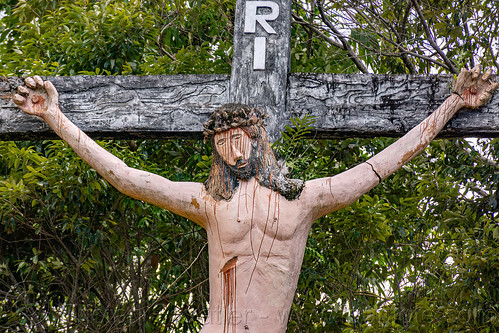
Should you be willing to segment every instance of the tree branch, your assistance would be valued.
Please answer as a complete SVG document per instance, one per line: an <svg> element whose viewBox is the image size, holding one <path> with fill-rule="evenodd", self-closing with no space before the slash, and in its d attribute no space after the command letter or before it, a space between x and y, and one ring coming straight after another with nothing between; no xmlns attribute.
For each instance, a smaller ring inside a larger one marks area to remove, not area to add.
<svg viewBox="0 0 499 333"><path fill-rule="evenodd" d="M498 72L499 72L499 65L496 58L496 55L495 55L491 45L491 42L488 43L488 48L491 55L492 60Z"/></svg>
<svg viewBox="0 0 499 333"><path fill-rule="evenodd" d="M336 41L328 36L326 36L323 32L319 30L319 28L312 24L304 20L300 17L293 13L292 16L294 20L293 23L299 24L307 27L314 32L324 40L328 43L334 46L343 50L345 50L344 45L343 47L342 43Z"/></svg>
<svg viewBox="0 0 499 333"><path fill-rule="evenodd" d="M371 29L370 32L374 33L380 37L385 41L391 44L398 49L400 53L391 53L378 51L371 48L357 41L360 44L365 48L371 51L376 52L385 56L390 57L400 57L403 55L408 55L427 61L444 68L450 71L450 68L445 64L426 55L420 54L409 50L403 47L402 43L398 43L379 32L379 29L376 29L369 20L369 19L365 14L360 11L356 12L365 20ZM359 25L361 24L357 22Z"/></svg>
<svg viewBox="0 0 499 333"><path fill-rule="evenodd" d="M434 40L430 30L428 26L421 10L417 1L418 0L411 0L416 11L419 17L424 29L428 39L428 41L430 44L435 50L442 58L444 62L452 73L456 74L459 72L458 71L455 65L445 54L438 46Z"/></svg>
<svg viewBox="0 0 499 333"><path fill-rule="evenodd" d="M376 14L379 20L381 20L386 27L393 32L396 38L396 44L394 45L399 51L399 56L411 75L416 75L417 71L413 63L411 62L405 49L402 45L406 40L405 35L403 32L412 6L410 2L406 6L402 21L398 29L388 20L384 19L381 15ZM358 9L358 13L362 15L363 13ZM366 17L366 22L369 22Z"/></svg>
<svg viewBox="0 0 499 333"><path fill-rule="evenodd" d="M485 156L474 150L464 147L458 142L454 144L465 153L465 154L474 159L476 158L481 162L495 168L499 168L499 163Z"/></svg>
<svg viewBox="0 0 499 333"><path fill-rule="evenodd" d="M349 57L354 63L361 72L365 74L369 74L368 69L351 47L348 43L347 38L340 33L328 19L324 13L324 9L320 1L315 1L320 14L322 20L328 27L338 38L341 42L345 51L349 54Z"/></svg>
<svg viewBox="0 0 499 333"><path fill-rule="evenodd" d="M164 30L170 26L172 24L173 20L173 19L170 20L168 16L165 18L168 19L169 23L164 25L163 26L160 30L158 35L156 39L156 44L160 50L162 52L166 55L173 61L174 61L177 59L163 47L163 42L162 44L161 40L163 37Z"/></svg>
<svg viewBox="0 0 499 333"><path fill-rule="evenodd" d="M396 56L402 57L403 56L408 55L419 58L426 61L433 63L450 71L451 70L447 65L432 58L430 56L422 55L404 48L402 44L398 42L396 42L379 32L379 29L376 29L371 23L369 19L365 14L360 11L356 12L366 21L371 30L369 31L377 35L387 42L391 44L399 50L400 54L381 53L382 55L387 56L395 57ZM380 20L386 24L381 17ZM360 25L359 21L356 23ZM398 32L395 34L398 35Z"/></svg>

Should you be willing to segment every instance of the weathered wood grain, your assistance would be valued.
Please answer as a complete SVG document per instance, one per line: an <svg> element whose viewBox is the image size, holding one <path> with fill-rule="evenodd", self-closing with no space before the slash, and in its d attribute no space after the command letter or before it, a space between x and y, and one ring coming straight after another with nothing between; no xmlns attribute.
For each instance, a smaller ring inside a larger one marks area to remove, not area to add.
<svg viewBox="0 0 499 333"><path fill-rule="evenodd" d="M307 113L317 117L317 136L326 138L390 136L401 136L428 116L450 95L453 77L449 75L412 76L406 75L342 75L320 74L297 74L289 77L288 113L280 121L296 116L301 117ZM439 136L444 137L499 137L499 93L496 93L491 102L480 110L461 110L449 123Z"/></svg>
<svg viewBox="0 0 499 333"><path fill-rule="evenodd" d="M60 104L63 111L75 124L95 138L142 138L201 137L202 124L214 108L229 101L229 76L219 75L180 75L176 76L82 76L49 78L60 92ZM276 130L288 124L291 117L311 114L317 117L317 136L327 138L390 136L400 136L427 116L450 94L451 76L358 75L309 74L291 74L289 78L287 94L287 110L279 114L274 114L270 125ZM0 78L0 140L46 139L56 137L40 119L23 114L10 99L21 79L15 78ZM489 104L479 110L462 110L441 133L445 137L499 137L499 92Z"/></svg>
<svg viewBox="0 0 499 333"><path fill-rule="evenodd" d="M60 93L60 108L74 123L91 136L97 138L161 138L191 136L201 137L202 123L216 107L228 102L229 77L225 75L183 75L165 76L86 76L54 77L50 78ZM20 79L14 78L0 79L0 140L12 140L54 138L55 136L45 123L36 117L25 115L10 99L15 87L21 83Z"/></svg>

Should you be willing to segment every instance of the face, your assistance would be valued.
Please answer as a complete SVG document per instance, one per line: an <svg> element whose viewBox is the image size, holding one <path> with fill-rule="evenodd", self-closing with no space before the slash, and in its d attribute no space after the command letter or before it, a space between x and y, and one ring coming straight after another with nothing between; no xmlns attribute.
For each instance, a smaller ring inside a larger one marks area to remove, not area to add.
<svg viewBox="0 0 499 333"><path fill-rule="evenodd" d="M234 128L225 132L219 133L214 136L215 147L218 153L225 162L230 166L235 167L238 169L243 169L248 166L249 160L251 156L252 140L241 128Z"/></svg>

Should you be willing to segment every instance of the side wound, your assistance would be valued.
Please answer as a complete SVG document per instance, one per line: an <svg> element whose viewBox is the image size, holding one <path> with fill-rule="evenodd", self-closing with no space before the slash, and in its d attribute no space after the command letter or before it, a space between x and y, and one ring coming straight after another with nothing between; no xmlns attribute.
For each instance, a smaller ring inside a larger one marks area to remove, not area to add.
<svg viewBox="0 0 499 333"><path fill-rule="evenodd" d="M236 279L236 268L237 256L234 256L232 259L228 260L220 271L222 274L222 286L224 314L224 324L223 333L235 333L237 328L236 324L236 290L237 286Z"/></svg>

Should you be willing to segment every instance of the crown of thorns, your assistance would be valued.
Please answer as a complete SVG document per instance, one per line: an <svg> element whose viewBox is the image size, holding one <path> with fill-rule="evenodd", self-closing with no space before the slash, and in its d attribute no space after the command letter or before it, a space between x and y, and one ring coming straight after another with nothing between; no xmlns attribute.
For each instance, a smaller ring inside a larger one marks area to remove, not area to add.
<svg viewBox="0 0 499 333"><path fill-rule="evenodd" d="M258 125L265 126L264 121L269 115L260 109L261 108L255 109L243 104L229 103L231 104L226 104L218 108L212 113L207 121L203 124L204 128L203 133L206 139L210 138L218 133L224 132L232 128L243 127L253 125Z"/></svg>

